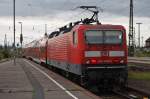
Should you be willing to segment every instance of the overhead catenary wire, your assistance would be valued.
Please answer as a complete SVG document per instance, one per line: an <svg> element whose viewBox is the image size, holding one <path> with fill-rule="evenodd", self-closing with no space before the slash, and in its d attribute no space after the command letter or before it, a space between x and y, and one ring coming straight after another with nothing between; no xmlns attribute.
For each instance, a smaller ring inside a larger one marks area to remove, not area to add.
<svg viewBox="0 0 150 99"><path fill-rule="evenodd" d="M88 11L89 13L89 11L93 13L92 18L93 19L97 22L99 23L98 19L98 15L99 11L98 8L100 7L94 6L79 6L74 9L72 9L70 10L75 10L79 8L84 9L80 14L76 14L79 16L81 14L83 14L83 12ZM56 31L58 28L55 29L55 30ZM96 19L93 18L96 17ZM72 16L75 17L77 16ZM91 10L91 8L92 8L92 9ZM87 18L87 17L86 16L86 18ZM82 18L81 19L82 21ZM67 24L66 23L66 25L67 25Z"/></svg>
<svg viewBox="0 0 150 99"><path fill-rule="evenodd" d="M75 15L73 15L67 18L67 20L70 20L82 14L85 14L83 13L87 11L85 10L84 10L80 12ZM55 24L56 28L53 30L55 31L59 29L61 27L56 25ZM70 22L65 22L65 24L61 26L69 25L67 24Z"/></svg>
<svg viewBox="0 0 150 99"><path fill-rule="evenodd" d="M67 20L70 20L76 17L77 17L87 11L83 11L78 13L76 15L72 15L69 19L69 17L67 17ZM32 9L32 4L31 3L27 3L27 5L31 8L31 12L33 8ZM65 4L68 3L68 0L66 0L63 4L63 5L67 5ZM59 26L55 25L56 27L55 31L56 30L57 30ZM33 27L33 31L35 28L35 24ZM30 0L25 0L28 1ZM71 2L70 0L69 2ZM68 23L67 21L66 23Z"/></svg>
<svg viewBox="0 0 150 99"><path fill-rule="evenodd" d="M82 11L78 13L75 15L74 14L69 17L67 17L67 20L69 20L64 24L66 24L70 23L68 21L72 20L77 19L77 17L82 16L84 14L85 14L86 11L84 11L86 10ZM30 12L31 16L35 15L33 13L33 11L34 8L32 2L28 0L24 0L26 1L26 7L27 5L30 9L31 14ZM57 27L53 30L57 30L60 26L59 24L59 26L54 24L54 26L52 26L52 25L51 23L50 28L52 27ZM72 2L72 1L65 0L63 4L61 5L65 5L69 2L70 5ZM38 26L36 25L37 26L33 25L32 30L36 30L34 29ZM68 9L69 11L67 12L72 11L74 10L72 9ZM45 4L43 2L44 2L43 0L42 2L42 3L39 4ZM98 8L102 11L101 7ZM85 1L81 3L87 2L88 1ZM104 2L106 1L102 1L102 3ZM40 31L38 30L38 32L42 32ZM42 23L45 24L45 22ZM75 3L74 0L73 2ZM42 10L45 11L47 10ZM39 26L42 24L38 25ZM77 4L78 4L78 3L77 2ZM84 15L84 16L85 16L86 15ZM44 21L44 20L43 19L43 21ZM46 24L47 24L47 23L46 22ZM63 24L62 23L62 25L63 25ZM48 28L49 28L49 27L48 26ZM43 33L44 33L44 32L43 31Z"/></svg>

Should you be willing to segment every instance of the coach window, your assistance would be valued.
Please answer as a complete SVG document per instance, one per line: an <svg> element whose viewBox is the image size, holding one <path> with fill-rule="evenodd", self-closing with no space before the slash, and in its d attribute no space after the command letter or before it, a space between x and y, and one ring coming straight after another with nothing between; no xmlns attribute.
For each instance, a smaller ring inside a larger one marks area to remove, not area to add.
<svg viewBox="0 0 150 99"><path fill-rule="evenodd" d="M78 41L77 33L75 32L73 32L73 44L76 45Z"/></svg>

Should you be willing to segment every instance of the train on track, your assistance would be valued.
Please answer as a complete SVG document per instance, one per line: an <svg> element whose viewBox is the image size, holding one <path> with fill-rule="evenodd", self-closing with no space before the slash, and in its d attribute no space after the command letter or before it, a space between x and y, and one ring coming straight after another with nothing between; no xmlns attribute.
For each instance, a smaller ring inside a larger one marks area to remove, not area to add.
<svg viewBox="0 0 150 99"><path fill-rule="evenodd" d="M56 68L68 77L76 78L80 84L85 85L95 85L99 87L97 88L113 88L113 86L125 86L127 82L128 71L127 66L127 51L126 36L126 32L125 28L121 25L117 25L101 24L96 16L99 12L93 10L94 14L91 18L87 18L83 20L72 23L71 23L67 26L62 27L57 31L55 31L44 37L38 40L35 40L28 44L23 48L23 56L27 58L35 61L42 64L46 64L51 67ZM93 7L89 6L81 6L81 8L85 8L88 9Z"/></svg>

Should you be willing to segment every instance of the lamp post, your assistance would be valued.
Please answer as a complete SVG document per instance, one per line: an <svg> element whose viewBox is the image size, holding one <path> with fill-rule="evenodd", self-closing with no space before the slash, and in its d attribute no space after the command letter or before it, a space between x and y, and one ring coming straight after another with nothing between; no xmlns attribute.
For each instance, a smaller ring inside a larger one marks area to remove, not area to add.
<svg viewBox="0 0 150 99"><path fill-rule="evenodd" d="M22 22L18 22L21 26L21 32L20 37L21 49L21 55L22 53L22 46L23 40L22 27Z"/></svg>
<svg viewBox="0 0 150 99"><path fill-rule="evenodd" d="M21 49L22 47L23 40L22 27L22 22L18 22L21 26L21 32L20 37Z"/></svg>
<svg viewBox="0 0 150 99"><path fill-rule="evenodd" d="M139 49L140 47L140 25L143 23L136 23L138 26L138 37Z"/></svg>
<svg viewBox="0 0 150 99"><path fill-rule="evenodd" d="M45 24L45 34L47 34L47 24Z"/></svg>
<svg viewBox="0 0 150 99"><path fill-rule="evenodd" d="M142 49L144 46L144 42L143 44L144 38L143 36L141 37L142 41Z"/></svg>
<svg viewBox="0 0 150 99"><path fill-rule="evenodd" d="M15 24L15 0L13 0L13 21L14 25L13 23L14 27L14 41L13 45L14 53L14 64L16 64L16 52L15 39L15 29L16 31Z"/></svg>

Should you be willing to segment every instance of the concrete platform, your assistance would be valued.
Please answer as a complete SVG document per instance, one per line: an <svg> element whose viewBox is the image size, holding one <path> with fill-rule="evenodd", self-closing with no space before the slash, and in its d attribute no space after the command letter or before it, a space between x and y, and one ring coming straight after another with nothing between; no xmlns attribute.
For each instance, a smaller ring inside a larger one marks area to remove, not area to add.
<svg viewBox="0 0 150 99"><path fill-rule="evenodd" d="M97 96L88 91L81 87L75 84L63 77L41 66L33 62L23 59L17 59L16 64L15 66L13 63L13 61L3 62L5 63L0 63L0 99L99 99L101 98Z"/></svg>
<svg viewBox="0 0 150 99"><path fill-rule="evenodd" d="M13 61L9 61L7 62L1 63L0 66L0 99L32 99L32 95L33 89L31 85L26 76L26 75L22 69L22 67L17 64L16 65L16 66L13 65Z"/></svg>

